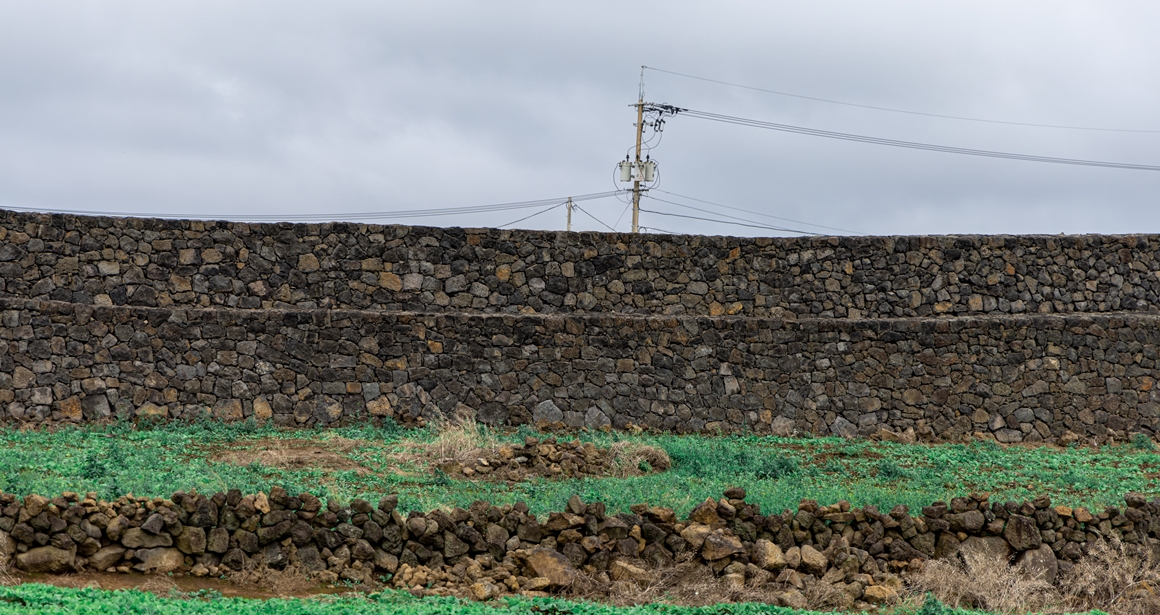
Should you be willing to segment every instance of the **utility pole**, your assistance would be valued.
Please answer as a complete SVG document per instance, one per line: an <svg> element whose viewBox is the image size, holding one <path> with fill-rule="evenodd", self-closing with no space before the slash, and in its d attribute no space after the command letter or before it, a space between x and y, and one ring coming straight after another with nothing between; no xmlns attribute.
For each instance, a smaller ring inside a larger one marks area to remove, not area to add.
<svg viewBox="0 0 1160 615"><path fill-rule="evenodd" d="M644 87L643 79L644 68L642 65L637 111L635 161L633 177L632 218L632 233L639 233L639 205L641 193L641 181L643 177L643 170L641 156L643 131Z"/></svg>
<svg viewBox="0 0 1160 615"><path fill-rule="evenodd" d="M569 233L571 231L572 219L572 212L573 206L572 197L569 197L566 204L567 218L566 229Z"/></svg>

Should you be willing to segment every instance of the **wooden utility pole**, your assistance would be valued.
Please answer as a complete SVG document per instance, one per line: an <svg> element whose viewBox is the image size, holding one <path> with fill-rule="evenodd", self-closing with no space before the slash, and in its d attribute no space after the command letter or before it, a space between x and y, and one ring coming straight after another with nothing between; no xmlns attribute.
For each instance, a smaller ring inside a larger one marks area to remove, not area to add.
<svg viewBox="0 0 1160 615"><path fill-rule="evenodd" d="M639 204L641 193L641 183L644 173L641 156L643 129L643 109L644 105L643 94L643 68L642 70L642 80L640 96L637 107L635 163L633 170L632 232L639 233Z"/></svg>

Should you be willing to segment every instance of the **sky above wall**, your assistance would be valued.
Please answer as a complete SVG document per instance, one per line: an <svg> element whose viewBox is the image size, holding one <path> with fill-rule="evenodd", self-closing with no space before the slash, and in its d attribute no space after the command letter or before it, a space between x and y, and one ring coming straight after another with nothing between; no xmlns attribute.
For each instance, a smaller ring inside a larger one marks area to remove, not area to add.
<svg viewBox="0 0 1160 615"><path fill-rule="evenodd" d="M250 2L237 0L163 2L8 2L0 4L0 207L233 218L419 210L560 198L615 189L614 167L633 144L636 100L642 65L753 87L873 106L1012 122L1153 131L1074 130L967 121L889 112L778 95L645 70L645 99L721 114L875 137L1057 157L1160 165L1160 3L1141 1L1051 1L607 2ZM706 234L781 235L767 226L829 234L1160 233L1160 173L994 159L854 143L677 117L669 118L651 155L661 166L660 188L642 201L641 224L652 229ZM629 230L625 201L611 198L584 202L574 216L574 230ZM499 226L545 208L392 220L442 226ZM563 230L566 211L560 206L514 226ZM727 215L755 226L720 225Z"/></svg>

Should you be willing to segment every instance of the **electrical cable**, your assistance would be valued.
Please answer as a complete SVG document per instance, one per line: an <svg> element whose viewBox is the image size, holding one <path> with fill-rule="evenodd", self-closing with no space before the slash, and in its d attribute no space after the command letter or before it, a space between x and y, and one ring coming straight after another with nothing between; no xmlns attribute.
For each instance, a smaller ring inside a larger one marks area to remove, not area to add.
<svg viewBox="0 0 1160 615"><path fill-rule="evenodd" d="M614 224L613 227L619 226L619 224L631 206L631 200L629 200L622 212Z"/></svg>
<svg viewBox="0 0 1160 615"><path fill-rule="evenodd" d="M241 215L214 219L231 219L237 221L266 221L270 222L293 221L304 221L365 220L444 216L526 209L558 204L569 197L558 197L550 199L460 207L430 209L375 212L354 212L327 214ZM80 215L196 219L204 219L204 214L198 215L181 213L127 212L54 209L34 207L4 206L0 209L32 212ZM621 194L623 189L605 192L584 194L572 197L574 202L600 199Z"/></svg>
<svg viewBox="0 0 1160 615"><path fill-rule="evenodd" d="M501 225L495 228L502 228L516 224L537 216L560 207L567 204L566 200L565 202L554 205L542 210L514 221Z"/></svg>
<svg viewBox="0 0 1160 615"><path fill-rule="evenodd" d="M655 187L650 190L718 207L765 217L831 230L860 235L860 232L836 227L832 227L773 215L764 213L725 205L667 191Z"/></svg>
<svg viewBox="0 0 1160 615"><path fill-rule="evenodd" d="M695 220L712 222L722 224L771 230L795 232L806 234L815 234L802 231L796 231L792 229L784 229L761 225L747 224L735 222L724 221L707 218L662 212L653 210L647 210L642 208L640 212L650 213L670 217L683 218Z"/></svg>
<svg viewBox="0 0 1160 615"><path fill-rule="evenodd" d="M665 234L675 235L680 234L675 232L660 228L656 227L652 227L640 226L640 230L654 231L659 232Z"/></svg>
<svg viewBox="0 0 1160 615"><path fill-rule="evenodd" d="M722 224L733 224L741 226L746 226L784 232L789 232L810 235L821 236L823 234L791 228L768 225L760 223L755 221L742 219L712 211L696 208L686 205L646 195L651 200L674 205L703 212L732 218L739 222L732 222L728 220L697 218L692 219L701 219ZM675 216L678 214L661 214Z"/></svg>
<svg viewBox="0 0 1160 615"><path fill-rule="evenodd" d="M596 217L591 214L588 214L588 210L582 208L578 205L573 204L572 207L576 208L583 212L583 215L587 216L599 222L601 226L605 227L610 231L615 233L617 229L612 229L612 227L606 224L604 224L604 220Z"/></svg>
<svg viewBox="0 0 1160 615"><path fill-rule="evenodd" d="M646 195L650 199L705 213L712 214L751 224L760 225L761 223L755 221L737 217L726 214L675 202ZM767 226L766 228L782 231L793 232L820 236L824 234L782 227Z"/></svg>
<svg viewBox="0 0 1160 615"><path fill-rule="evenodd" d="M762 121L688 109L680 109L679 114L695 118L730 124L833 139L904 148L995 158L1047 163L1147 171L1160 171L1160 166L1138 164L1052 157L956 147L905 141L830 131Z"/></svg>
<svg viewBox="0 0 1160 615"><path fill-rule="evenodd" d="M789 97L833 104L897 113L947 119L976 122L1019 126L1075 130L1151 134L1160 134L1160 130L1106 128L1048 124L1008 121L929 113L868 105L808 96L761 88L718 80L672 71L651 67L645 67L646 69L707 82Z"/></svg>

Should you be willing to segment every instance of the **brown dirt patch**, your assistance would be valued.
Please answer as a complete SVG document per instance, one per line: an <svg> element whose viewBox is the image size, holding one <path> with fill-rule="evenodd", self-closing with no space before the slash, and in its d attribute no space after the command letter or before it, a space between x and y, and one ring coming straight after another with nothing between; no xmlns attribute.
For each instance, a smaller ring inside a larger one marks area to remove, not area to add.
<svg viewBox="0 0 1160 615"><path fill-rule="evenodd" d="M350 591L345 588L333 588L299 577L289 582L275 571L268 571L275 574L270 578L232 578L225 580L213 577L196 577L188 575L152 575L90 572L58 575L46 574L24 574L15 578L15 582L30 583L39 583L68 588L93 588L109 590L135 589L166 597L176 592L189 594L200 591L215 591L226 597L255 598L259 599L301 597Z"/></svg>
<svg viewBox="0 0 1160 615"><path fill-rule="evenodd" d="M281 469L293 470L308 469L339 470L354 470L364 474L371 471L347 455L365 444L359 441L335 437L321 442L301 439L287 439L267 438L237 441L212 447L208 460L235 465L247 465L254 463Z"/></svg>

